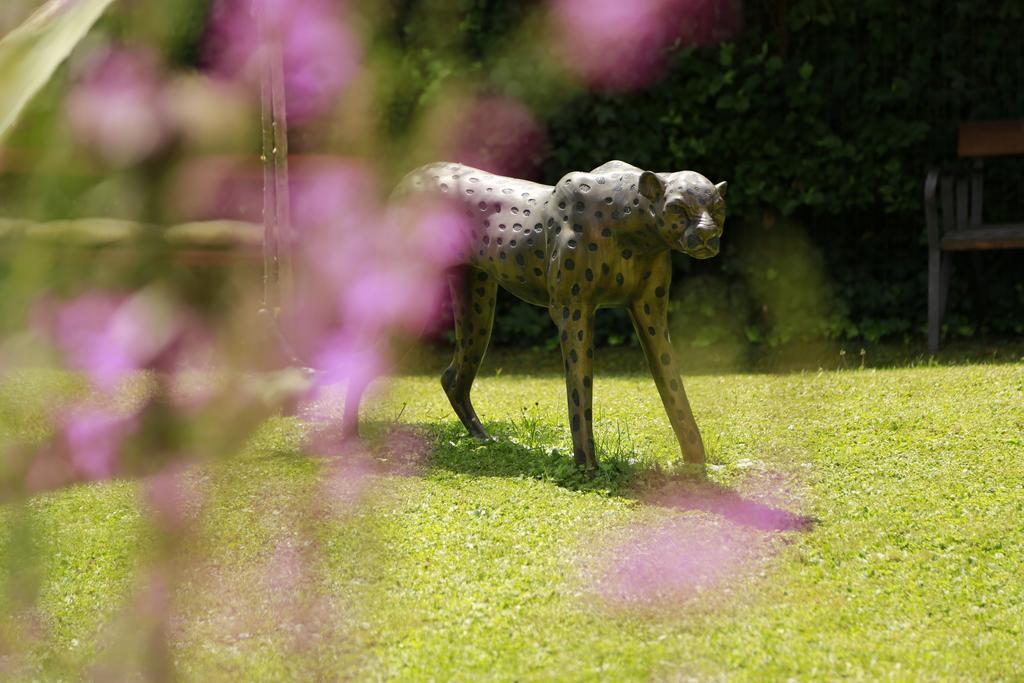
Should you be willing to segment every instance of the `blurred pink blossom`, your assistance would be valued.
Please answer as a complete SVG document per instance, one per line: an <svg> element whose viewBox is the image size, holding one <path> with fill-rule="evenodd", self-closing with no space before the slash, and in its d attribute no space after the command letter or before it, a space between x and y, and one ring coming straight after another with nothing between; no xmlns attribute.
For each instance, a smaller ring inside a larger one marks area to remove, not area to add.
<svg viewBox="0 0 1024 683"><path fill-rule="evenodd" d="M111 48L97 51L92 56L81 77L73 87L68 97L67 112L72 132L82 145L91 150L106 162L117 167L126 167L139 163L157 152L167 144L172 135L171 123L161 101L163 74L159 59L153 52Z"/></svg>
<svg viewBox="0 0 1024 683"><path fill-rule="evenodd" d="M543 128L529 108L517 100L511 98L494 96L480 99L468 106L455 122L452 128L452 136L446 156L451 160L459 162L497 174L528 178L534 175L544 150L545 136Z"/></svg>
<svg viewBox="0 0 1024 683"><path fill-rule="evenodd" d="M388 237L378 229L386 211L380 200L380 192L372 169L360 163L330 158L305 158L293 163L291 170L291 212L297 256L312 271L304 271L311 279L326 278L340 287L344 285L353 269L372 260Z"/></svg>
<svg viewBox="0 0 1024 683"><path fill-rule="evenodd" d="M683 599L702 589L713 588L726 579L738 573L751 558L751 545L741 535L729 533L711 523L690 520L690 522L643 525L633 529L629 540L611 549L606 559L606 573L598 585L604 597L612 602L631 603L654 603L667 598Z"/></svg>
<svg viewBox="0 0 1024 683"><path fill-rule="evenodd" d="M329 463L322 483L322 501L333 514L344 514L353 510L363 499L372 484L374 476L379 473L379 469L368 454L352 454Z"/></svg>
<svg viewBox="0 0 1024 683"><path fill-rule="evenodd" d="M356 38L343 21L337 3L324 0L220 0L214 5L206 45L208 59L215 72L226 77L243 81L258 90L260 81L259 59L263 46L258 23L253 12L263 12L264 37L281 45L288 116L293 123L301 123L326 112L344 88L358 74L360 53Z"/></svg>
<svg viewBox="0 0 1024 683"><path fill-rule="evenodd" d="M211 345L207 336L195 320L159 289L149 287L133 294L92 292L67 302L45 296L36 301L32 311L33 326L61 352L69 366L88 375L94 387L104 394L101 398L106 404L123 378L135 371L144 369L177 374L185 365L207 360ZM126 412L121 401L119 411L97 402L74 404L56 414L54 435L36 454L27 477L28 488L35 490L54 488L76 481L107 479L117 474L124 441L135 433L153 400L148 399ZM211 392L179 387L175 376L169 384L171 408L191 410L210 400Z"/></svg>
<svg viewBox="0 0 1024 683"><path fill-rule="evenodd" d="M247 221L256 224L262 223L262 170L254 160L228 156L206 156L199 158L190 158L183 161L176 167L170 189L169 209L184 221L231 220Z"/></svg>
<svg viewBox="0 0 1024 683"><path fill-rule="evenodd" d="M422 335L439 317L447 294L446 269L458 261L468 242L469 227L463 215L444 204L413 197L398 205L381 202L373 175L367 167L339 160L321 160L295 167L292 177L292 212L295 229L295 298L284 308L285 327L317 371L316 386L347 382L363 388L390 368L395 337Z"/></svg>
<svg viewBox="0 0 1024 683"><path fill-rule="evenodd" d="M689 513L670 520L641 524L630 529L626 540L604 551L597 563L602 574L597 583L601 594L612 603L655 605L667 599L685 599L702 590L721 588L729 581L750 575L777 550L774 541L780 533L807 530L813 526L815 519L774 506L787 497L777 482L757 482L757 500L741 496L733 490L707 483L671 482L644 495L645 503Z"/></svg>
<svg viewBox="0 0 1024 683"><path fill-rule="evenodd" d="M273 593L282 596L287 596L295 593L300 588L307 572L306 561L302 549L287 540L279 540L275 547L273 555L268 561L265 568L265 575L268 586Z"/></svg>
<svg viewBox="0 0 1024 683"><path fill-rule="evenodd" d="M156 290L143 290L132 295L93 292L67 302L46 298L37 301L33 311L34 326L52 340L64 354L70 366L86 373L97 387L103 390L110 390L130 372L142 369L174 371L204 355L208 347L206 336L195 321L178 309L174 303Z"/></svg>
<svg viewBox="0 0 1024 683"><path fill-rule="evenodd" d="M458 209L444 202L436 202L432 203L428 201L414 202L394 209L399 212L399 220L405 224L415 223L415 228L409 238L409 250L424 257L430 268L445 269L466 261L471 238L472 225ZM402 212L413 214L403 216Z"/></svg>
<svg viewBox="0 0 1024 683"><path fill-rule="evenodd" d="M339 326L332 335L326 335L321 338L320 345L312 359L313 366L316 371L314 389L341 383L350 383L363 388L367 387L372 381L387 373L390 367L385 346L387 338L355 334L346 326ZM384 330L376 330L379 334L383 334Z"/></svg>
<svg viewBox="0 0 1024 683"><path fill-rule="evenodd" d="M174 616L174 611L172 606L175 583L175 579L170 566L164 567L157 565L145 569L141 574L137 593L133 607L137 615L162 626L170 622Z"/></svg>
<svg viewBox="0 0 1024 683"><path fill-rule="evenodd" d="M344 295L341 306L348 323L358 329L387 329L415 334L424 331L428 323L437 316L442 297L448 289L435 272L431 272L420 263L383 263L376 269L367 269L352 280ZM425 255L409 255L414 259Z"/></svg>
<svg viewBox="0 0 1024 683"><path fill-rule="evenodd" d="M328 636L336 624L341 607L332 596L325 593L317 583L316 565L320 558L320 549L315 540L304 536L299 532L278 540L272 555L265 564L262 573L270 606L275 616L274 627L275 635L288 637L288 646L297 654L306 651ZM323 676L313 676L318 679Z"/></svg>
<svg viewBox="0 0 1024 683"><path fill-rule="evenodd" d="M326 506L326 511L336 514L348 514L364 500L377 478L384 476L409 476L421 473L431 450L429 439L423 434L403 425L396 425L380 438L371 442L343 440L335 427L322 419L312 422L305 446L307 452L319 456L329 456L322 473L320 502Z"/></svg>
<svg viewBox="0 0 1024 683"><path fill-rule="evenodd" d="M441 320L448 300L446 270L463 259L469 243L470 225L462 213L438 198L415 197L389 203L383 201L373 169L364 163L329 157L293 157L290 172L291 230L283 230L278 237L284 247L292 247L294 288L281 310L281 327L300 358L317 370L316 388L351 380L364 387L389 370L395 337L414 337L433 331ZM260 174L231 159L219 159L182 173L181 195L194 203L191 216L211 216L236 209L251 215L260 195Z"/></svg>
<svg viewBox="0 0 1024 683"><path fill-rule="evenodd" d="M177 458L157 473L147 479L145 487L145 498L152 512L153 519L165 530L181 530L191 522L201 503L200 493L184 459Z"/></svg>
<svg viewBox="0 0 1024 683"><path fill-rule="evenodd" d="M609 90L628 90L648 86L662 74L665 63L665 52L677 39L692 45L710 44L728 39L738 30L740 14L736 0L632 0L626 3L619 0L553 0L554 34L555 48L566 66L591 86Z"/></svg>
<svg viewBox="0 0 1024 683"><path fill-rule="evenodd" d="M137 429L137 419L135 414L118 413L106 408L87 405L73 405L57 414L52 438L37 453L30 466L26 479L27 488L31 491L51 490L78 481L106 480L116 475L123 442Z"/></svg>
<svg viewBox="0 0 1024 683"><path fill-rule="evenodd" d="M738 525L765 531L783 531L804 530L811 527L815 522L814 518L789 511L784 506L792 497L792 493L785 491L781 475L765 474L764 481L756 481L757 499L742 496L732 490L706 485L704 489L669 485L648 492L644 497L644 503L682 510L699 510L715 514Z"/></svg>
<svg viewBox="0 0 1024 683"><path fill-rule="evenodd" d="M135 417L115 414L105 409L94 407L83 407L72 410L63 416L59 427L74 470L83 478L89 480L107 479L114 475L117 459L122 442L135 428Z"/></svg>

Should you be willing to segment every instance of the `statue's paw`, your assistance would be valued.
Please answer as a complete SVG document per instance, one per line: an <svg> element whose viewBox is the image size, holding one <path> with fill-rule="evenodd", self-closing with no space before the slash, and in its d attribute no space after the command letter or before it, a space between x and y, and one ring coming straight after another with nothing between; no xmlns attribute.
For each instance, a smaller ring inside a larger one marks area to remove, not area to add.
<svg viewBox="0 0 1024 683"><path fill-rule="evenodd" d="M490 443L497 440L489 434L477 418L475 416L468 421L464 423L468 431L473 438L479 442L484 443Z"/></svg>

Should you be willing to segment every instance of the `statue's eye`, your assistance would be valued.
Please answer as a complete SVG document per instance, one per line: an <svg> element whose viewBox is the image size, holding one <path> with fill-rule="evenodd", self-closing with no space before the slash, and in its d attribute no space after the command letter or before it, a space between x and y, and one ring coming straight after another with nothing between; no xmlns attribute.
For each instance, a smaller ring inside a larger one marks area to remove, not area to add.
<svg viewBox="0 0 1024 683"><path fill-rule="evenodd" d="M685 204L679 203L672 203L667 206L668 212L675 216L684 216L688 215L688 210Z"/></svg>

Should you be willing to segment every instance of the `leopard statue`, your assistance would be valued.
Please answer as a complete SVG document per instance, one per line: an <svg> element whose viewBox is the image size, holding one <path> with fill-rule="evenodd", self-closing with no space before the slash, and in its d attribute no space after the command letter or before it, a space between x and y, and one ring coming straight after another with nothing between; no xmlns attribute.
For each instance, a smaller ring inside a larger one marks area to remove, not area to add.
<svg viewBox="0 0 1024 683"><path fill-rule="evenodd" d="M558 330L564 366L574 459L579 466L592 474L596 469L592 406L595 311L605 307L623 307L630 315L686 463L702 468L705 458L704 446L681 381L667 326L672 250L702 259L718 254L725 215L726 182L715 184L696 172L654 173L620 161L611 161L588 172L570 172L552 186L493 174L460 164L439 163L422 166L403 178L395 196L428 192L445 196L469 216L473 231L463 264L450 274L456 344L455 356L440 380L454 411L471 435L482 440L490 439L471 402L470 392L490 340L498 286L530 304L546 307Z"/></svg>

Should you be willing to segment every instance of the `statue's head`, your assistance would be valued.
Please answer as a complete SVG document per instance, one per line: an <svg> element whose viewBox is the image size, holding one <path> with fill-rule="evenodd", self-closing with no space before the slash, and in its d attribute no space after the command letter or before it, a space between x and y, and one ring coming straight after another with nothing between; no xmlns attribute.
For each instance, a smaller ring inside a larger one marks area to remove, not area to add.
<svg viewBox="0 0 1024 683"><path fill-rule="evenodd" d="M650 212L659 233L670 248L700 259L709 258L718 254L725 216L725 198L727 182L714 184L700 174L690 171L683 171L672 173L654 173L644 170L640 175L638 186L640 194L650 202Z"/></svg>

